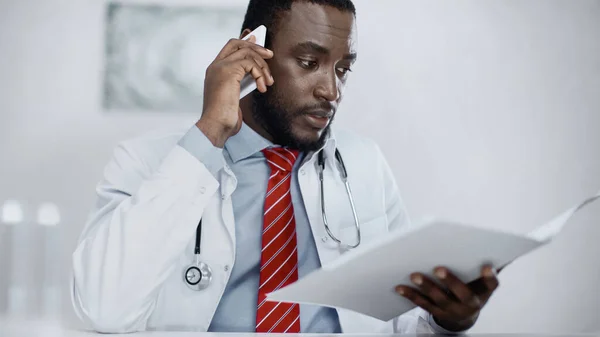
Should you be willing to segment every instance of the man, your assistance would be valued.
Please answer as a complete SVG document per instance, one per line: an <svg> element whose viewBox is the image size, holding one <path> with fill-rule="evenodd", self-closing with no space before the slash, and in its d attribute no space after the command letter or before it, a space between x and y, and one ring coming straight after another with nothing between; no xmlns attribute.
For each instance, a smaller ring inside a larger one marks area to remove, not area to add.
<svg viewBox="0 0 600 337"><path fill-rule="evenodd" d="M422 274L413 274L413 285L399 285L396 291L419 307L387 323L345 310L265 301L265 295L338 258L343 252L336 240L351 246L358 240L352 210L339 175L341 168L334 153L339 150L347 169L361 228L361 245L382 237L389 231L408 228L409 224L395 181L382 154L373 142L348 132L330 128L357 55L355 9L350 0L250 0L241 38L263 23L268 29L266 49L254 44L255 38L230 40L206 71L203 111L197 123L180 132L131 140L118 147L97 190L98 204L73 255L73 305L82 320L99 332L128 332L146 330L186 330L228 332L405 332L461 332L470 328L499 282L490 266L483 267L481 279L466 286L444 267L436 270L442 288ZM325 202L329 234L322 216L319 183L316 167L323 153ZM240 82L247 72L255 79L259 90L239 101ZM211 279L205 275L206 288L198 286L199 275L184 272L191 263L203 271L199 261L211 268Z"/></svg>

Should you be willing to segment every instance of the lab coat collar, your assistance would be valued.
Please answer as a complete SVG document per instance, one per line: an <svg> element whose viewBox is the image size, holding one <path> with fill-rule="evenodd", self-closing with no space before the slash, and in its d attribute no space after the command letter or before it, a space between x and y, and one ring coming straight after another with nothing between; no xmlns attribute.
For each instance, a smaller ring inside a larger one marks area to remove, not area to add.
<svg viewBox="0 0 600 337"><path fill-rule="evenodd" d="M335 164L335 160L336 140L334 129L333 127L330 127L330 131L327 139L324 145L319 149L306 155L303 164L311 162L315 156L317 156L322 150L325 157L325 161L326 165L330 166Z"/></svg>
<svg viewBox="0 0 600 337"><path fill-rule="evenodd" d="M250 157L268 147L274 146L274 144L263 137L251 128L243 121L240 131L235 135L229 138L225 145L226 150L234 163ZM313 156L318 154L320 151L324 151L326 161L334 165L335 157L336 141L333 128L331 126L330 132L326 141L322 148L305 156L304 163L308 162Z"/></svg>

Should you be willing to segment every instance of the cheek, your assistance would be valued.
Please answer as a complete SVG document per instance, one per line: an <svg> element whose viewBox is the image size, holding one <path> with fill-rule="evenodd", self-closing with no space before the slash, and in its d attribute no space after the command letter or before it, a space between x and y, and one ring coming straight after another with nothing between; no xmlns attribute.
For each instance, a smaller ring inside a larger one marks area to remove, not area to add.
<svg viewBox="0 0 600 337"><path fill-rule="evenodd" d="M306 102L312 103L309 99L307 99L305 90L303 86L299 86L297 81L274 86L273 86L272 90L275 97L276 97L277 105L281 108L286 111L286 113L292 117L299 113L299 111L307 106Z"/></svg>
<svg viewBox="0 0 600 337"><path fill-rule="evenodd" d="M341 82L338 85L338 96L337 103L339 104L342 100L344 95L345 83Z"/></svg>
<svg viewBox="0 0 600 337"><path fill-rule="evenodd" d="M288 101L301 101L306 100L308 96L312 94L311 80L310 75L307 75L303 69L299 67L296 60L291 58L283 61L279 60L281 62L273 62L269 64L273 75L275 78L276 84L279 88L279 92L283 93L287 96L285 100Z"/></svg>
<svg viewBox="0 0 600 337"><path fill-rule="evenodd" d="M297 105L301 102L305 101L311 97L312 93L311 86L308 79L300 77L296 77L286 81L282 81L279 89L277 90L284 95L283 99L290 103L296 103L292 105Z"/></svg>

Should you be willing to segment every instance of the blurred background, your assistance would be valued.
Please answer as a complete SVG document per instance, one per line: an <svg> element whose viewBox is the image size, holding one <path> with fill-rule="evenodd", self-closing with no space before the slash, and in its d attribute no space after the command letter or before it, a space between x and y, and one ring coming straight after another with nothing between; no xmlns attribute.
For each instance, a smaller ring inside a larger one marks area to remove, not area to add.
<svg viewBox="0 0 600 337"><path fill-rule="evenodd" d="M379 143L391 165L413 219L435 215L498 230L527 233L600 189L600 1L594 0L471 0L441 1L355 0L358 12L359 60L350 78L345 98L335 122L371 137ZM247 0L144 0L113 2L98 0L0 0L0 317L5 321L27 320L74 327L79 324L71 308L69 292L70 257L94 201L95 186L117 142L153 130L192 124L201 113L203 71L229 38L238 36ZM501 286L485 309L473 332L522 332L555 333L600 331L600 244L600 206L594 204L578 213L553 243L518 260L500 274Z"/></svg>

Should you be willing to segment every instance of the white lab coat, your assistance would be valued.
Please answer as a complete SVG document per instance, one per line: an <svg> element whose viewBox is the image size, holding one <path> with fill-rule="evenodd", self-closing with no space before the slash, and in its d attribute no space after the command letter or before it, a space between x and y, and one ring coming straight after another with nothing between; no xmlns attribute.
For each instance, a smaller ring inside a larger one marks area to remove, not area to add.
<svg viewBox="0 0 600 337"><path fill-rule="evenodd" d="M103 178L97 187L97 203L85 227L73 255L72 301L77 314L90 328L100 332L117 333L151 330L173 330L206 331L223 293L235 260L235 226L231 196L236 188L236 178L226 164L217 180L201 162L176 143L190 127L167 134L151 134L120 143L105 170ZM409 222L393 175L377 145L373 142L349 132L337 130L323 149L326 155L325 186L327 211L330 228L348 242L355 240L354 222L348 199L334 160L334 149L339 148L347 168L361 226L363 244L385 235L388 230L408 229ZM304 161L299 171L299 182L321 263L325 265L339 257L341 252L324 230L319 199L319 181L316 170L316 155L309 155ZM434 333L428 313L417 308L389 322L384 322L346 310L338 310L343 333ZM212 267L213 281L205 291L192 291L183 282L184 269L194 260L193 249L199 218L203 219L202 260Z"/></svg>

